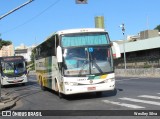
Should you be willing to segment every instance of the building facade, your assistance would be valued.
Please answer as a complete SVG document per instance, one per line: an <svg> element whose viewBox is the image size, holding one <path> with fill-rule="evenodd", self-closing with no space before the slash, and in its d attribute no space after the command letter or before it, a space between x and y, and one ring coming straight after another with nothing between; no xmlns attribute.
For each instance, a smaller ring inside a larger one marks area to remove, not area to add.
<svg viewBox="0 0 160 119"><path fill-rule="evenodd" d="M15 56L22 56L27 60L25 61L30 62L31 60L32 49L36 46L32 45L34 46L28 46L28 47L23 44L19 45L21 46L15 47Z"/></svg>
<svg viewBox="0 0 160 119"><path fill-rule="evenodd" d="M2 47L0 51L0 57L13 56L14 56L14 47L12 43L11 45L5 46Z"/></svg>
<svg viewBox="0 0 160 119"><path fill-rule="evenodd" d="M118 41L117 42L120 46L121 54L121 58L116 60L115 61L116 67L119 68L124 68L124 49L125 47L126 61L127 68L148 68L153 67L160 68L160 38L159 34L157 30L145 30L147 31L143 31L137 36L132 36L128 38L130 39Z"/></svg>

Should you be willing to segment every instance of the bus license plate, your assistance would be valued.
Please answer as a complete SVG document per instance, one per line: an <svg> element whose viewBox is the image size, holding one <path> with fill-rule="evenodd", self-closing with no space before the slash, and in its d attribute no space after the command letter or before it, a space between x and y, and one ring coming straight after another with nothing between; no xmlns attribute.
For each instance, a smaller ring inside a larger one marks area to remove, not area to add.
<svg viewBox="0 0 160 119"><path fill-rule="evenodd" d="M96 87L88 87L88 90L96 90Z"/></svg>
<svg viewBox="0 0 160 119"><path fill-rule="evenodd" d="M15 80L12 82L16 83L20 80Z"/></svg>

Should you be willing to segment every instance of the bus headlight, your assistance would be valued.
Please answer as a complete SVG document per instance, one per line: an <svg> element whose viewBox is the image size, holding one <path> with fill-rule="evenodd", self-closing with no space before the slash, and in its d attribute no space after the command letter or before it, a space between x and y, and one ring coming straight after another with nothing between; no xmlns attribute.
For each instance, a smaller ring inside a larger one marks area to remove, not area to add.
<svg viewBox="0 0 160 119"><path fill-rule="evenodd" d="M64 82L65 85L77 86L79 84L76 82Z"/></svg>
<svg viewBox="0 0 160 119"><path fill-rule="evenodd" d="M8 80L9 78L5 76L1 79Z"/></svg>
<svg viewBox="0 0 160 119"><path fill-rule="evenodd" d="M115 79L113 78L108 79L104 80L105 83L107 83L115 81Z"/></svg>

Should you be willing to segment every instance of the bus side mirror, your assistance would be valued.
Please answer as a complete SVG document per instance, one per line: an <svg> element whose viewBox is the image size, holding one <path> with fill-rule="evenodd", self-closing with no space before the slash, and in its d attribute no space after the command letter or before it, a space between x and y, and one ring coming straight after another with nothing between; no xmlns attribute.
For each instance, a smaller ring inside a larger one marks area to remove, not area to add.
<svg viewBox="0 0 160 119"><path fill-rule="evenodd" d="M119 46L116 42L112 42L112 48L113 54L113 58L116 59L121 57L120 47Z"/></svg>
<svg viewBox="0 0 160 119"><path fill-rule="evenodd" d="M60 63L62 62L62 49L59 45L57 48L57 62Z"/></svg>

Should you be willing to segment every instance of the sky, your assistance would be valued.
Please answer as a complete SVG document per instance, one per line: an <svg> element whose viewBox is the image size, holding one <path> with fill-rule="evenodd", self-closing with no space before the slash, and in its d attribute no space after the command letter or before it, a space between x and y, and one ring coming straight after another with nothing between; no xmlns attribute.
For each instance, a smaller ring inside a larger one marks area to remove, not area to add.
<svg viewBox="0 0 160 119"><path fill-rule="evenodd" d="M126 36L129 35L137 35L141 31L149 29L153 29L160 24L160 10L159 6L160 4L160 0L88 0L88 4L76 4L74 0L34 0L34 1L20 9L0 20L0 32L1 36L0 37L4 40L11 40L15 47L21 44L25 44L26 46L30 46L34 44L38 45L42 42L51 34L56 31L60 30L78 28L95 28L94 17L97 16L104 16L105 20L105 28L109 33L111 41L123 39L122 31L119 26L124 22L126 31L125 32ZM0 16L4 15L4 14L30 0L0 0Z"/></svg>

